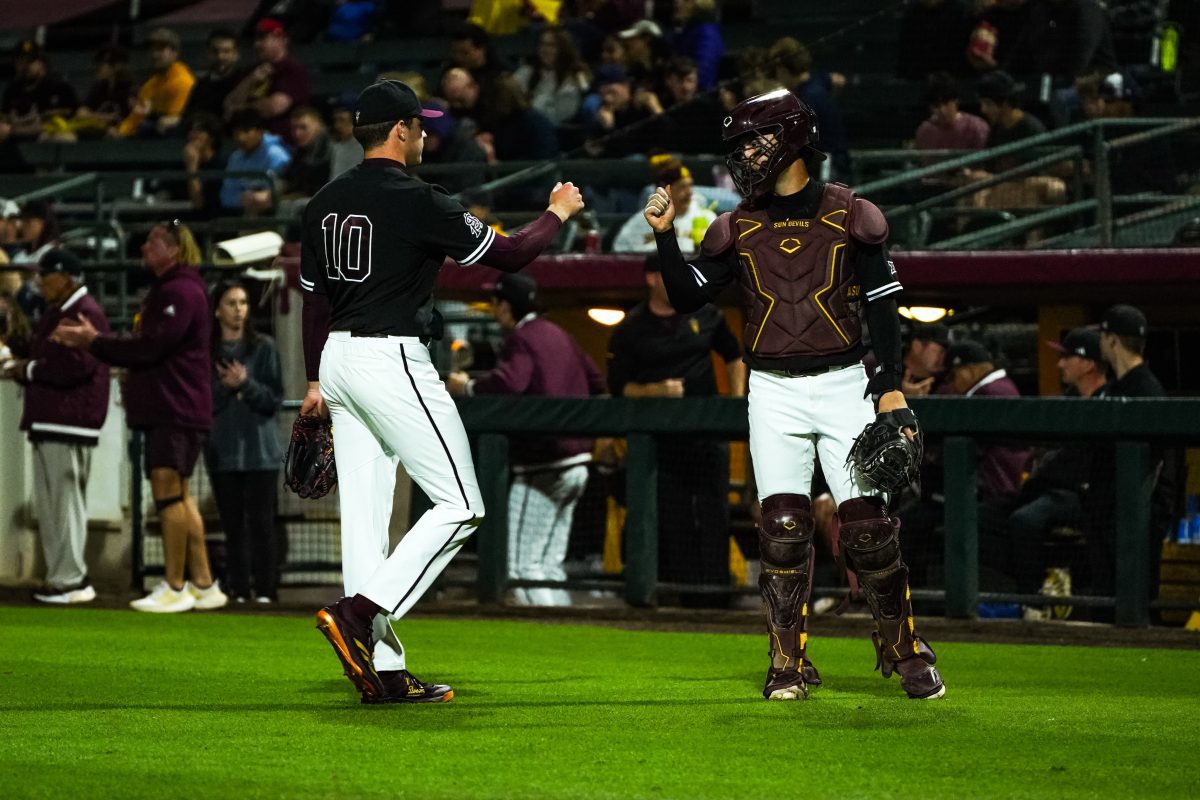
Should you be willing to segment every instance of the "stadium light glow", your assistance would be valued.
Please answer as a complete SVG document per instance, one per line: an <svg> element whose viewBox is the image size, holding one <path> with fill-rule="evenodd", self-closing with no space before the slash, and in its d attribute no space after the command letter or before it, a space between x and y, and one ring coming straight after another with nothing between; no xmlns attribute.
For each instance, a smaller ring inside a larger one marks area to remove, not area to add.
<svg viewBox="0 0 1200 800"><path fill-rule="evenodd" d="M620 323L625 318L625 312L619 309L607 308L589 308L587 312L588 317L598 324L611 327Z"/></svg>
<svg viewBox="0 0 1200 800"><path fill-rule="evenodd" d="M940 307L918 306L906 307L908 306L900 306L898 311L901 316L907 319L923 323L933 323L941 320L952 313L948 309Z"/></svg>

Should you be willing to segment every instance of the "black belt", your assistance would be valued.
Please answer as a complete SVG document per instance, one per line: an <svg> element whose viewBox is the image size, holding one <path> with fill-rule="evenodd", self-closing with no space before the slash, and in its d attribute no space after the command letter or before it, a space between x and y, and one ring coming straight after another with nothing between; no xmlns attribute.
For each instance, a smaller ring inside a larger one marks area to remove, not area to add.
<svg viewBox="0 0 1200 800"><path fill-rule="evenodd" d="M349 335L353 338L386 338L392 335L387 333L373 333L355 332L351 331Z"/></svg>
<svg viewBox="0 0 1200 800"><path fill-rule="evenodd" d="M789 377L804 377L824 374L835 371L842 370L852 365L850 364L837 364L806 370L778 370L776 371L784 374Z"/></svg>

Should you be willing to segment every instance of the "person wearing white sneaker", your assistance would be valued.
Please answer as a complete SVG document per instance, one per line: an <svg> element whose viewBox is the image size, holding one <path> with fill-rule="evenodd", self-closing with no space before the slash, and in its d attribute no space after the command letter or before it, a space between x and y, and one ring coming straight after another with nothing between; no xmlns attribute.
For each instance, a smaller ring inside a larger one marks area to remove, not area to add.
<svg viewBox="0 0 1200 800"><path fill-rule="evenodd" d="M56 589L47 587L34 592L33 596L36 601L56 605L65 605L92 602L95 598L97 593L85 577L82 582L72 587Z"/></svg>
<svg viewBox="0 0 1200 800"><path fill-rule="evenodd" d="M24 405L20 428L27 432L32 448L34 475L34 500L41 547L46 565L45 585L32 596L39 602L60 605L88 602L95 598L95 590L89 585L85 555L87 535L86 489L94 450L107 414L109 399L109 369L88 352L70 349L55 341L52 334L61 319L86 318L96 330L108 332L106 315L82 283L82 265L76 256L65 249L51 249L38 261L38 283L47 307L33 336L27 359L20 358L7 364L0 376L13 379L24 387Z"/></svg>
<svg viewBox="0 0 1200 800"><path fill-rule="evenodd" d="M152 613L178 613L192 610L196 604L196 599L188 589L187 585L177 590L172 588L166 581L162 581L145 597L130 602L130 606L135 610Z"/></svg>
<svg viewBox="0 0 1200 800"><path fill-rule="evenodd" d="M209 381L212 367L209 345L211 321L205 284L195 267L201 262L200 250L190 230L176 220L155 225L142 246L143 263L154 275L154 281L142 304L139 322L131 336L118 336L100 332L87 318L60 320L51 339L87 353L108 364L129 368L122 394L129 426L145 433L144 465L163 533L164 584L131 606L140 611L169 612L188 610L197 603L185 585L185 573L202 593L215 586L209 567L203 521L188 484L214 415ZM214 594L208 602L218 602Z"/></svg>
<svg viewBox="0 0 1200 800"><path fill-rule="evenodd" d="M221 589L218 581L214 580L212 584L205 589L200 589L190 582L186 584L186 591L195 599L194 610L211 610L221 608L228 604L229 598Z"/></svg>

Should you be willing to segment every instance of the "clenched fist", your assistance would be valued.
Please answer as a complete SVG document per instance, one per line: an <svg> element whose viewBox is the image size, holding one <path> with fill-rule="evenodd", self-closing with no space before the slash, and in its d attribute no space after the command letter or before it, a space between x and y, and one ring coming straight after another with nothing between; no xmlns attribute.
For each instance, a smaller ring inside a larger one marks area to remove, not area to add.
<svg viewBox="0 0 1200 800"><path fill-rule="evenodd" d="M583 209L585 204L580 191L573 183L569 182L564 183L558 182L550 194L548 210L557 215L563 222Z"/></svg>
<svg viewBox="0 0 1200 800"><path fill-rule="evenodd" d="M671 230L676 213L671 197L669 187L659 187L650 197L644 210L644 216L652 229L657 233L664 233Z"/></svg>

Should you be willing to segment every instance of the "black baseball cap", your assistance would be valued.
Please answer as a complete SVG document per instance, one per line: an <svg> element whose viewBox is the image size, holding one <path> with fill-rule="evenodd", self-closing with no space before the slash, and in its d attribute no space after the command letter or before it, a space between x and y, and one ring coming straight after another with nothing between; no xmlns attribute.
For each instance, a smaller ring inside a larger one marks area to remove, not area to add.
<svg viewBox="0 0 1200 800"><path fill-rule="evenodd" d="M993 357L984 345L976 341L970 340L963 340L955 343L948 349L946 358L949 366L953 368L982 363L989 363L993 361Z"/></svg>
<svg viewBox="0 0 1200 800"><path fill-rule="evenodd" d="M38 272L43 275L54 273L63 273L76 280L81 279L83 271L80 259L71 251L59 248L55 248L46 252L38 261Z"/></svg>
<svg viewBox="0 0 1200 800"><path fill-rule="evenodd" d="M365 126L409 119L414 117L435 118L443 116L443 111L423 108L413 89L405 83L395 80L383 80L369 86L360 93L354 114L354 126Z"/></svg>
<svg viewBox="0 0 1200 800"><path fill-rule="evenodd" d="M1009 73L1002 70L995 70L984 75L979 81L977 88L977 92L980 99L987 99L997 103L1010 102L1015 102L1025 90L1025 84L1016 81Z"/></svg>
<svg viewBox="0 0 1200 800"><path fill-rule="evenodd" d="M1130 305L1114 305L1106 311L1100 325L1100 331L1109 332L1122 336L1146 337L1147 322L1146 318L1140 310Z"/></svg>
<svg viewBox="0 0 1200 800"><path fill-rule="evenodd" d="M1078 327L1065 334L1060 342L1051 341L1046 343L1050 348L1066 356L1076 356L1101 362L1102 358L1100 351L1100 335L1096 329L1087 327Z"/></svg>
<svg viewBox="0 0 1200 800"><path fill-rule="evenodd" d="M532 307L536 298L537 284L532 278L524 275L504 273L493 283L486 286L493 296L509 302L516 309L526 309Z"/></svg>
<svg viewBox="0 0 1200 800"><path fill-rule="evenodd" d="M950 343L950 333L949 329L946 325L939 323L930 323L915 325L912 331L912 339L938 343L944 347L948 347Z"/></svg>

